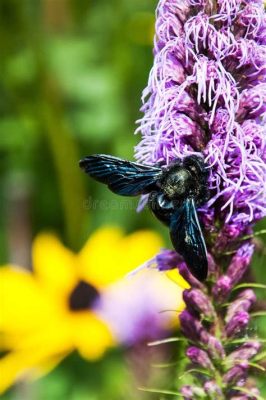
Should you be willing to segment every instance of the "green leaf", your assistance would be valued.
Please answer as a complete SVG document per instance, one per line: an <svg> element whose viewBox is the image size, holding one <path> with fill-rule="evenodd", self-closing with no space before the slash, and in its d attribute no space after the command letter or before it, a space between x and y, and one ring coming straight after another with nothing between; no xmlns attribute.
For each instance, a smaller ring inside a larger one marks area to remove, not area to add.
<svg viewBox="0 0 266 400"><path fill-rule="evenodd" d="M178 379L182 379L185 376L192 373L199 373L205 375L209 377L213 377L213 374L212 374L208 372L204 369L190 369L185 372L185 373L178 377Z"/></svg>
<svg viewBox="0 0 266 400"><path fill-rule="evenodd" d="M265 234L266 234L266 229L262 229L262 230L252 233L254 234L248 235L247 235L240 239L244 241L245 240L251 239L255 237L261 236Z"/></svg>
<svg viewBox="0 0 266 400"><path fill-rule="evenodd" d="M233 288L233 291L235 291L242 288L251 288L249 287L261 289L266 289L266 285L257 283L242 283L244 284L240 284Z"/></svg>
<svg viewBox="0 0 266 400"><path fill-rule="evenodd" d="M166 368L168 368L179 365L179 361L170 363L155 364L151 364L151 367L160 369L161 367L161 369Z"/></svg>
<svg viewBox="0 0 266 400"><path fill-rule="evenodd" d="M225 360L222 364L227 368L231 368L238 363L246 362L246 360L244 359L234 359L234 361L229 361L229 362ZM263 372L266 372L266 369L262 366L258 364L255 362L248 362L248 365L253 368L255 368Z"/></svg>
<svg viewBox="0 0 266 400"><path fill-rule="evenodd" d="M148 346L155 346L163 344L171 343L176 342L186 342L187 340L185 338L179 337L180 338L176 337L172 337L174 338L169 338L156 341L152 342L150 342L149 341Z"/></svg>
<svg viewBox="0 0 266 400"><path fill-rule="evenodd" d="M254 359L254 361L260 361L266 359L266 351L259 353Z"/></svg>
<svg viewBox="0 0 266 400"><path fill-rule="evenodd" d="M254 339L253 337L253 339L246 337L245 338L237 339L230 341L229 342L227 338L223 343L225 345L227 345L240 344L248 342L250 343L255 342L266 343L266 339L262 339L258 338Z"/></svg>
<svg viewBox="0 0 266 400"><path fill-rule="evenodd" d="M183 397L183 395L179 392L172 391L168 390L164 390L153 388L147 388L139 387L138 390L151 393L163 394L176 396L184 398Z"/></svg>
<svg viewBox="0 0 266 400"><path fill-rule="evenodd" d="M235 254L236 254L237 251L236 250L232 250L232 251L223 252L222 255L229 256Z"/></svg>
<svg viewBox="0 0 266 400"><path fill-rule="evenodd" d="M266 372L266 369L262 366L256 363L252 362L248 362L248 365L259 370L263 372Z"/></svg>
<svg viewBox="0 0 266 400"><path fill-rule="evenodd" d="M258 400L266 400L264 399L260 396L253 393L249 390L241 387L236 386L234 387L233 388L233 389L239 391L252 397Z"/></svg>
<svg viewBox="0 0 266 400"><path fill-rule="evenodd" d="M252 318L253 317L266 317L266 311L256 311L258 312L254 312L250 314Z"/></svg>

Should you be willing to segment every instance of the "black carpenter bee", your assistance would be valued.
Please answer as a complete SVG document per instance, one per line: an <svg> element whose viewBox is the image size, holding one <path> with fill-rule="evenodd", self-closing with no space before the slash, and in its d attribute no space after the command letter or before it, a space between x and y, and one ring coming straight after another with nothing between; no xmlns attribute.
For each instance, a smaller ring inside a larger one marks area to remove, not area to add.
<svg viewBox="0 0 266 400"><path fill-rule="evenodd" d="M107 185L112 192L124 196L136 196L149 193L148 201L149 207L157 218L169 227L171 240L176 251L182 255L190 271L198 280L202 281L206 279L208 272L207 252L205 242L198 218L196 208L208 200L208 192L207 185L208 173L205 165L201 157L195 155L187 156L183 160L177 159L167 167L143 165L107 155L98 154L87 157L80 161L80 167L94 179Z"/></svg>

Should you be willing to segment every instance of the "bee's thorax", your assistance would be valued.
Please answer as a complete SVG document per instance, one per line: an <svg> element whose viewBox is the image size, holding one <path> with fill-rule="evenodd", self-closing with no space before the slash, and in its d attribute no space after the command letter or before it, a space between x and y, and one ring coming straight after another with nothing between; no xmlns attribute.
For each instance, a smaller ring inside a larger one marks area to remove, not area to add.
<svg viewBox="0 0 266 400"><path fill-rule="evenodd" d="M169 171L169 172L162 183L162 189L166 196L170 199L180 198L184 197L188 195L192 187L193 183L193 179L191 173L185 168L179 167L178 169L174 169Z"/></svg>

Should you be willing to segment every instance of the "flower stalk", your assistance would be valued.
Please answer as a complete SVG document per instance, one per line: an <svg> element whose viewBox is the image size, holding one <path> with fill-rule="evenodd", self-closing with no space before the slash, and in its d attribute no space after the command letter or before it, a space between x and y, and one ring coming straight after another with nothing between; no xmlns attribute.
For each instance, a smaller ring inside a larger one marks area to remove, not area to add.
<svg viewBox="0 0 266 400"><path fill-rule="evenodd" d="M261 398L255 382L250 376L251 368L263 369L253 361L261 348L260 339L249 335L250 311L256 300L255 292L247 287L236 291L238 283L245 281L254 251L252 236L253 224L266 216L266 17L262 0L160 0L157 8L156 19L156 34L154 48L154 64L150 74L148 85L143 94L143 117L139 122L139 128L142 138L136 149L136 159L147 164L170 164L173 160L192 154L202 155L210 172L208 184L211 198L198 212L208 249L209 274L206 283L200 283L191 275L181 257L171 250L164 250L151 263L156 262L159 270L178 268L180 273L192 287L182 294L187 308L180 314L181 331L188 340L186 355L193 369L194 384L185 386L180 389L184 399L244 400Z"/></svg>

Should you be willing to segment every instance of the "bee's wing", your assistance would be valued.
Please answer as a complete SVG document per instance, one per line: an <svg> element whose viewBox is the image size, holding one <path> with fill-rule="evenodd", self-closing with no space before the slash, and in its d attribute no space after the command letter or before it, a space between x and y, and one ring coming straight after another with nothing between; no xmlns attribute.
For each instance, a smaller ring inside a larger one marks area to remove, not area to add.
<svg viewBox="0 0 266 400"><path fill-rule="evenodd" d="M207 278L208 270L207 251L204 238L202 232L198 218L193 198L189 198L184 201L183 205L174 212L171 218L170 229L170 234L171 240L176 251L182 255L190 271L198 280L203 281Z"/></svg>
<svg viewBox="0 0 266 400"><path fill-rule="evenodd" d="M148 166L128 161L113 156L98 154L100 155L95 155L89 156L80 161L80 167L94 179L107 185L111 190L117 194L127 196L134 196L148 193L157 188L156 183L163 171L157 167Z"/></svg>

